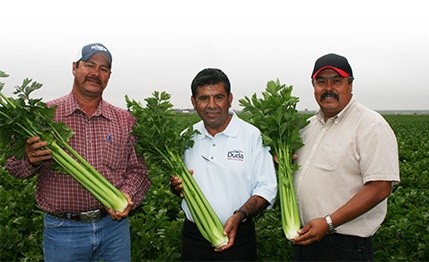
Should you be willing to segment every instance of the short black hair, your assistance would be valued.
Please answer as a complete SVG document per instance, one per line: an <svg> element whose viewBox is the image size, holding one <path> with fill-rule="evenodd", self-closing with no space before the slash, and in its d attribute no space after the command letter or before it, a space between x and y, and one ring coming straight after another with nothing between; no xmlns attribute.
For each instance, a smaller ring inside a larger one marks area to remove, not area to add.
<svg viewBox="0 0 429 262"><path fill-rule="evenodd" d="M220 83L224 83L224 87L227 94L229 96L231 88L229 79L225 73L219 69L215 68L206 68L199 72L195 77L192 82L191 86L192 96L196 98L198 86L199 87L208 85L212 85Z"/></svg>

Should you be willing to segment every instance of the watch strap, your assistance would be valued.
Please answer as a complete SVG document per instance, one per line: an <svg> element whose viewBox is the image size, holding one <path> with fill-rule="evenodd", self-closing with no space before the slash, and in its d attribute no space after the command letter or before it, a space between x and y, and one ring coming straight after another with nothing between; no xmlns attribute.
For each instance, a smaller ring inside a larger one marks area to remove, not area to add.
<svg viewBox="0 0 429 262"><path fill-rule="evenodd" d="M326 217L325 215L325 219L328 225L328 234L332 234L336 233L336 231L333 225L332 220L330 216L331 215L327 215Z"/></svg>
<svg viewBox="0 0 429 262"><path fill-rule="evenodd" d="M239 210L235 210L233 214L240 213L241 213L242 217L241 222L245 222L246 221L248 216L247 215L245 211L241 209L237 209Z"/></svg>

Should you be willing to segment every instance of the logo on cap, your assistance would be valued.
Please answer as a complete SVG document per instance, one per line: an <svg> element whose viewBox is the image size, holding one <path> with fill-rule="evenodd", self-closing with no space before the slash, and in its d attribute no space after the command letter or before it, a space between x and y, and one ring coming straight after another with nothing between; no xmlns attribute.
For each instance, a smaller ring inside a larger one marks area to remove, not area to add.
<svg viewBox="0 0 429 262"><path fill-rule="evenodd" d="M92 44L91 49L93 49L99 51L108 52L107 48L104 47L104 46L97 44L93 45Z"/></svg>

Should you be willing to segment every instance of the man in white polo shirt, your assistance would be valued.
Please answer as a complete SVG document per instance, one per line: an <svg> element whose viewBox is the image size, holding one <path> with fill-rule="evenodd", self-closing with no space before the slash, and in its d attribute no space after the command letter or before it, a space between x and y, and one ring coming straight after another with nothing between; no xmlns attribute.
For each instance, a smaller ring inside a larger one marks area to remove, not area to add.
<svg viewBox="0 0 429 262"><path fill-rule="evenodd" d="M391 192L392 184L400 182L397 141L394 133L382 116L358 103L352 93L353 72L346 58L335 54L327 54L316 61L311 78L314 89L315 98L320 107L316 115L310 118L310 124L303 129L301 133L305 146L297 152L300 168L294 175L295 187L301 220L303 227L299 232L300 236L294 240L294 260L299 261L324 260L351 261L353 260L368 261L373 260L372 237L384 220L387 210L387 198Z"/></svg>
<svg viewBox="0 0 429 262"><path fill-rule="evenodd" d="M192 93L191 102L202 120L193 126L201 133L194 136L194 144L192 148L187 150L184 155L184 162L189 169L194 171L193 176L207 199L224 226L224 231L229 239L228 244L220 248L214 248L201 234L195 224L186 202L182 200L182 207L186 215L186 219L182 232L182 261L257 261L255 227L251 218L273 204L276 196L277 184L273 161L268 148L263 146L260 132L257 128L242 120L230 109L233 98L228 77L221 70L210 68L198 72L191 85ZM176 194L181 195L181 181L172 176L171 187Z"/></svg>

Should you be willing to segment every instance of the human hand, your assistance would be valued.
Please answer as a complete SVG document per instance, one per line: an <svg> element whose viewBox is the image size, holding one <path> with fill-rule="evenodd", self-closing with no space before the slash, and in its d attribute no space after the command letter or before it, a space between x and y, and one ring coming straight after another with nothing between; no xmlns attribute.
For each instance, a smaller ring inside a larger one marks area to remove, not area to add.
<svg viewBox="0 0 429 262"><path fill-rule="evenodd" d="M235 241L236 234L240 223L241 223L242 218L240 213L238 212L237 212L226 221L224 228L223 235L227 236L228 238L228 243L225 245L214 250L216 252L222 252L232 247Z"/></svg>
<svg viewBox="0 0 429 262"><path fill-rule="evenodd" d="M278 164L278 156L276 155L274 155L273 158L274 163ZM297 153L296 155L295 153L292 157L292 161L296 161L298 157Z"/></svg>
<svg viewBox="0 0 429 262"><path fill-rule="evenodd" d="M182 198L184 197L184 196L182 192L183 187L182 182L177 176L172 176L170 179L170 188L173 193L178 196Z"/></svg>
<svg viewBox="0 0 429 262"><path fill-rule="evenodd" d="M183 189L182 180L180 179L176 176L171 176L170 179L170 188L173 193L181 197L182 199L184 196L182 190ZM193 170L189 170L189 171L192 176L194 172Z"/></svg>
<svg viewBox="0 0 429 262"><path fill-rule="evenodd" d="M123 212L117 212L111 209L108 209L106 208L107 211L113 220L118 220L118 221L128 216L129 213L131 209L134 204L134 203L129 195L130 194L124 193L125 197L127 198L128 204L128 205Z"/></svg>
<svg viewBox="0 0 429 262"><path fill-rule="evenodd" d="M294 244L301 245L308 245L319 241L327 234L328 230L328 226L326 222L325 218L316 218L311 221L297 232L300 236L292 240Z"/></svg>
<svg viewBox="0 0 429 262"><path fill-rule="evenodd" d="M28 161L34 166L40 165L44 160L48 160L52 158L50 149L43 149L48 145L47 141L40 141L40 137L36 136L32 137L31 137L26 140L26 147L25 149Z"/></svg>

